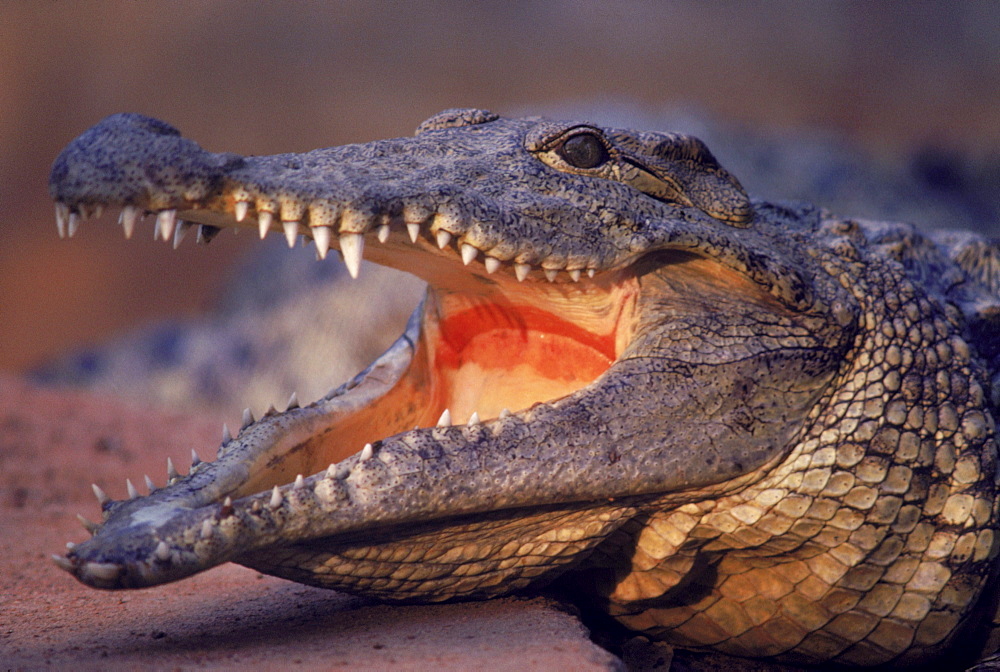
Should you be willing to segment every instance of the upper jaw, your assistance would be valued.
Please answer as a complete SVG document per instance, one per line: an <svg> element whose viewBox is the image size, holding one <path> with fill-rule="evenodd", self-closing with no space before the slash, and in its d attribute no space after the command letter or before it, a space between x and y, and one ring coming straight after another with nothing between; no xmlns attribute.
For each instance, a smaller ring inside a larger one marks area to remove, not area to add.
<svg viewBox="0 0 1000 672"><path fill-rule="evenodd" d="M548 222L529 211L538 207L530 187L519 193L516 185L483 183L457 184L442 172L444 166L464 162L466 173L482 173L496 161L511 163L510 173L535 160L524 152L497 157L482 148L456 143L449 147L446 138L407 138L319 150L305 154L252 157L209 153L163 122L132 114L120 114L107 118L72 141L54 162L50 181L60 235L73 234L83 220L100 213L105 206L122 206L121 223L129 236L140 218L152 212L160 237L178 242L192 223L200 224L200 239L207 240L221 227L252 227L263 237L272 232L281 233L292 246L301 235L313 240L322 259L332 247L339 249L352 276L357 276L362 258L397 267L426 278L425 261L410 264L395 261L400 255L383 254L374 241L391 250L409 242L432 254L443 249L466 266L465 272L485 276L501 272L518 280L576 281L610 267L620 267L632 254L609 241L581 243L579 236L567 235L561 222ZM603 215L582 210L573 215L580 228L600 226ZM515 121L491 133L511 135L517 144L523 131ZM518 219L529 219L532 226L518 226Z"/></svg>

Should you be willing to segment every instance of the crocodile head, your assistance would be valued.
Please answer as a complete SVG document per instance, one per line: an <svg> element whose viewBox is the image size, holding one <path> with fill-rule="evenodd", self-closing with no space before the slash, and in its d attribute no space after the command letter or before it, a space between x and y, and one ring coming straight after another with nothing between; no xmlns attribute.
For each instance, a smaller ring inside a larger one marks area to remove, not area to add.
<svg viewBox="0 0 1000 672"><path fill-rule="evenodd" d="M276 156L252 157L207 152L163 122L136 115L111 116L73 141L54 163L50 184L61 234L108 206L118 206L127 235L141 216L152 213L164 240L196 224L204 240L226 226L313 240L320 259L336 247L353 277L363 258L415 274L429 283L426 297L395 344L354 379L306 406L293 398L283 413L270 409L256 420L248 411L237 434L224 433L216 461L197 463L186 476L169 467L168 485L115 502L98 490L104 520L88 525L94 536L55 561L82 582L99 588L130 588L172 581L230 560L293 580L393 599L430 601L501 594L583 568L606 567L603 596L622 605L667 598L698 565L695 552L711 540L669 514L695 520L713 507L755 506L766 510L793 499L803 482L803 455L846 442L828 426L850 393L866 383L854 352L874 328L850 226L827 226L818 211L751 202L740 185L696 138L537 119L506 119L482 110L450 110L427 120L413 137ZM768 546L765 540L803 532L790 524L757 540L771 558L807 542ZM641 623L645 609L626 610L621 618L634 627L663 631L673 627ZM712 643L711 636L685 634L687 643ZM742 529L738 513L726 534Z"/></svg>

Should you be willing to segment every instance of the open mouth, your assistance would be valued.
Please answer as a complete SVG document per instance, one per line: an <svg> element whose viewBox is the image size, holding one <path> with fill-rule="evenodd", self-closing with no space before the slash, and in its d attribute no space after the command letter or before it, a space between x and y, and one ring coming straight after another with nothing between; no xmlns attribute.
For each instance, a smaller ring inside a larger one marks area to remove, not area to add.
<svg viewBox="0 0 1000 672"><path fill-rule="evenodd" d="M484 424L570 395L597 380L625 350L634 329L638 281L632 268L598 274L582 269L556 271L495 260L481 252L432 221L354 222L367 233L332 233L335 227L312 227L295 222L295 233L317 244L317 255L325 258L336 248L344 258L352 275L358 276L361 257L416 274L429 283L428 293L395 345L352 382L311 404L268 415L252 422L245 415L242 429L280 423L280 438L269 445L257 444L250 478L224 495L236 499L293 483L297 476L316 474L352 455L376 448L383 439L421 428ZM168 227L198 225L202 240L224 227L248 227L259 231L262 236L292 229L273 217L234 200L231 212L189 210L154 215L165 240L175 235ZM138 218L138 212L124 211L123 222Z"/></svg>
<svg viewBox="0 0 1000 672"><path fill-rule="evenodd" d="M170 466L167 486L114 502L97 488L104 520L86 524L94 536L55 561L87 585L106 588L137 587L172 581L230 560L295 580L397 599L431 600L505 593L579 562L635 512L636 501L680 502L737 487L787 452L791 436L831 377L837 354L821 354L847 337L832 337L795 263L751 247L753 210L744 191L697 140L684 136L638 133L534 119L505 120L479 109L443 112L420 127L417 136L290 155L251 157L206 152L165 123L136 115L114 115L78 137L55 161L50 182L60 234L73 234L82 221L116 206L127 237L144 215L153 215L160 238L177 240L194 225L205 242L223 228L240 227L312 241L321 260L337 249L355 278L364 259L414 274L428 283L428 292L399 339L364 371L326 396L304 406L293 396L283 413L271 408L257 419L248 410L237 433L225 430L217 458L180 475ZM774 334L788 333L793 347L785 351L779 338L750 342L745 335L763 319ZM792 381L776 390L758 378L764 368Z"/></svg>

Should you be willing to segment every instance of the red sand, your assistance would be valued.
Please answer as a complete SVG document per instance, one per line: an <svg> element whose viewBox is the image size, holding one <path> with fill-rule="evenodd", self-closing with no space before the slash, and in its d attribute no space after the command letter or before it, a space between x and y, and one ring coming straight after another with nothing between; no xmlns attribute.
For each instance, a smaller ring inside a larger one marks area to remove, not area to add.
<svg viewBox="0 0 1000 672"><path fill-rule="evenodd" d="M124 497L126 476L139 486L145 472L162 485L168 454L183 472L192 446L209 459L207 447L218 444L221 424L214 418L185 416L129 405L118 399L83 393L40 390L9 376L0 380L0 669L75 669L79 670L154 669L240 669L519 670L598 670L619 668L618 660L589 641L585 629L576 619L542 598L427 606L392 606L266 577L237 565L227 565L178 583L140 591L106 592L86 588L58 569L48 557L62 550L66 541L82 541L87 535L75 518L76 512L98 520L98 508L89 484L94 481L115 498Z"/></svg>

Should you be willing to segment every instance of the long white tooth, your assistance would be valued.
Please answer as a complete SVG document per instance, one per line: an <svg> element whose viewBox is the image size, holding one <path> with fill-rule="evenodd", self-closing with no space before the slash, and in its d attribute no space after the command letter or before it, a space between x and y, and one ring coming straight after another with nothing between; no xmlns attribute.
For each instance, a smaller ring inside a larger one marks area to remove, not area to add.
<svg viewBox="0 0 1000 672"><path fill-rule="evenodd" d="M595 276L596 270L597 269L590 268L586 270L589 278L593 278Z"/></svg>
<svg viewBox="0 0 1000 672"><path fill-rule="evenodd" d="M62 239L66 237L66 229L67 221L70 215L70 211L68 206L58 201L55 206L57 230L60 238Z"/></svg>
<svg viewBox="0 0 1000 672"><path fill-rule="evenodd" d="M491 274L495 272L499 269L501 265L501 261L493 257L487 256L484 261L485 267L487 272Z"/></svg>
<svg viewBox="0 0 1000 672"><path fill-rule="evenodd" d="M294 489L300 489L304 487L304 478L302 474L298 474L295 479L293 486Z"/></svg>
<svg viewBox="0 0 1000 672"><path fill-rule="evenodd" d="M420 233L420 223L407 223L406 226L408 233L412 243L416 243Z"/></svg>
<svg viewBox="0 0 1000 672"><path fill-rule="evenodd" d="M362 462L366 461L372 457L374 452L373 447L371 443L366 443L362 450L358 459Z"/></svg>
<svg viewBox="0 0 1000 672"><path fill-rule="evenodd" d="M224 422L222 429L222 444L227 444L233 440L231 432L227 424Z"/></svg>
<svg viewBox="0 0 1000 672"><path fill-rule="evenodd" d="M200 533L201 538L206 539L210 538L213 533L213 526L210 520L207 519L203 521L201 528Z"/></svg>
<svg viewBox="0 0 1000 672"><path fill-rule="evenodd" d="M255 419L252 412L250 408L245 408L243 412L242 417L241 431L245 429L254 423Z"/></svg>
<svg viewBox="0 0 1000 672"><path fill-rule="evenodd" d="M74 236L78 229L81 221L80 217L81 216L74 212L71 212L69 216L68 221L67 235L70 239Z"/></svg>
<svg viewBox="0 0 1000 672"><path fill-rule="evenodd" d="M272 509L276 509L282 505L283 499L282 493L277 485L275 485L272 491L272 494L269 503L269 507Z"/></svg>
<svg viewBox="0 0 1000 672"><path fill-rule="evenodd" d="M446 408L441 415L437 423L437 427L443 427L452 426L450 410Z"/></svg>
<svg viewBox="0 0 1000 672"><path fill-rule="evenodd" d="M242 222L245 218L248 212L249 204L247 201L235 201L234 211L236 222Z"/></svg>
<svg viewBox="0 0 1000 672"><path fill-rule="evenodd" d="M515 274L518 280L519 281L523 281L528 275L531 269L530 265L527 264L515 263Z"/></svg>
<svg viewBox="0 0 1000 672"><path fill-rule="evenodd" d="M297 393L293 392L290 397L286 406L286 411L294 409L299 408L299 402L297 398Z"/></svg>
<svg viewBox="0 0 1000 672"><path fill-rule="evenodd" d="M581 269L574 269L569 272L571 278L574 282L578 282L581 277Z"/></svg>
<svg viewBox="0 0 1000 672"><path fill-rule="evenodd" d="M174 233L173 244L173 249L177 249L193 225L194 224L184 221L179 221Z"/></svg>
<svg viewBox="0 0 1000 672"><path fill-rule="evenodd" d="M331 228L326 226L319 226L317 227L312 227L312 235L316 245L318 255L320 259L325 259L329 249L332 235Z"/></svg>
<svg viewBox="0 0 1000 672"><path fill-rule="evenodd" d="M452 234L450 232L440 229L436 233L436 241L440 249L444 249L450 242L452 238Z"/></svg>
<svg viewBox="0 0 1000 672"><path fill-rule="evenodd" d="M145 483L149 492L152 493L156 488L155 484L152 480L148 475L144 475Z"/></svg>
<svg viewBox="0 0 1000 672"><path fill-rule="evenodd" d="M134 232L135 226L140 216L140 211L138 207L127 205L123 207L120 217L120 224L122 225L124 234L126 239L130 239Z"/></svg>
<svg viewBox="0 0 1000 672"><path fill-rule="evenodd" d="M167 470L168 480L171 480L180 476L179 472L176 469L170 457L167 457Z"/></svg>
<svg viewBox="0 0 1000 672"><path fill-rule="evenodd" d="M126 479L126 483L128 495L130 499L135 499L140 496L138 491L129 479Z"/></svg>
<svg viewBox="0 0 1000 672"><path fill-rule="evenodd" d="M377 238L379 242L384 244L388 239L391 233L389 224L384 224L379 227L377 234Z"/></svg>
<svg viewBox="0 0 1000 672"><path fill-rule="evenodd" d="M202 462L196 451L192 447L191 452L191 466L192 468L196 466Z"/></svg>
<svg viewBox="0 0 1000 672"><path fill-rule="evenodd" d="M364 244L364 236L359 233L341 233L339 239L340 249L349 273L354 280L358 277L363 256Z"/></svg>
<svg viewBox="0 0 1000 672"><path fill-rule="evenodd" d="M558 269L544 269L544 273L546 278L549 282L553 282L557 279L558 273Z"/></svg>
<svg viewBox="0 0 1000 672"><path fill-rule="evenodd" d="M75 571L75 567L72 561L65 557L54 554L53 553L50 557L59 567L65 571L73 573Z"/></svg>
<svg viewBox="0 0 1000 672"><path fill-rule="evenodd" d="M156 227L163 241L169 241L172 239L177 219L177 211L172 209L170 210L164 210L159 212L156 219Z"/></svg>
<svg viewBox="0 0 1000 672"><path fill-rule="evenodd" d="M93 536L100 527L98 524L91 521L79 514L76 515L77 519L89 533Z"/></svg>
<svg viewBox="0 0 1000 672"><path fill-rule="evenodd" d="M477 412L473 412L469 418L467 422L467 426L471 427L480 424L480 418Z"/></svg>
<svg viewBox="0 0 1000 672"><path fill-rule="evenodd" d="M477 257L479 250L475 247L464 242L461 247L461 257L464 265L469 265Z"/></svg>
<svg viewBox="0 0 1000 672"><path fill-rule="evenodd" d="M92 489L96 498L101 506L111 501L110 497L106 494L104 490L97 485L92 483Z"/></svg>
<svg viewBox="0 0 1000 672"><path fill-rule="evenodd" d="M290 249L295 247L298 237L298 222L292 221L287 222L283 222L282 226L286 241Z"/></svg>
<svg viewBox="0 0 1000 672"><path fill-rule="evenodd" d="M157 559L161 561L167 561L171 556L171 552L169 547L165 541L160 541L155 549L154 554Z"/></svg>
<svg viewBox="0 0 1000 672"><path fill-rule="evenodd" d="M258 219L259 235L261 240L264 240L269 232L272 223L272 219L260 217Z"/></svg>
<svg viewBox="0 0 1000 672"><path fill-rule="evenodd" d="M104 581L113 581L119 578L122 573L123 569L120 565L113 563L86 562L79 571L81 575L98 579Z"/></svg>

